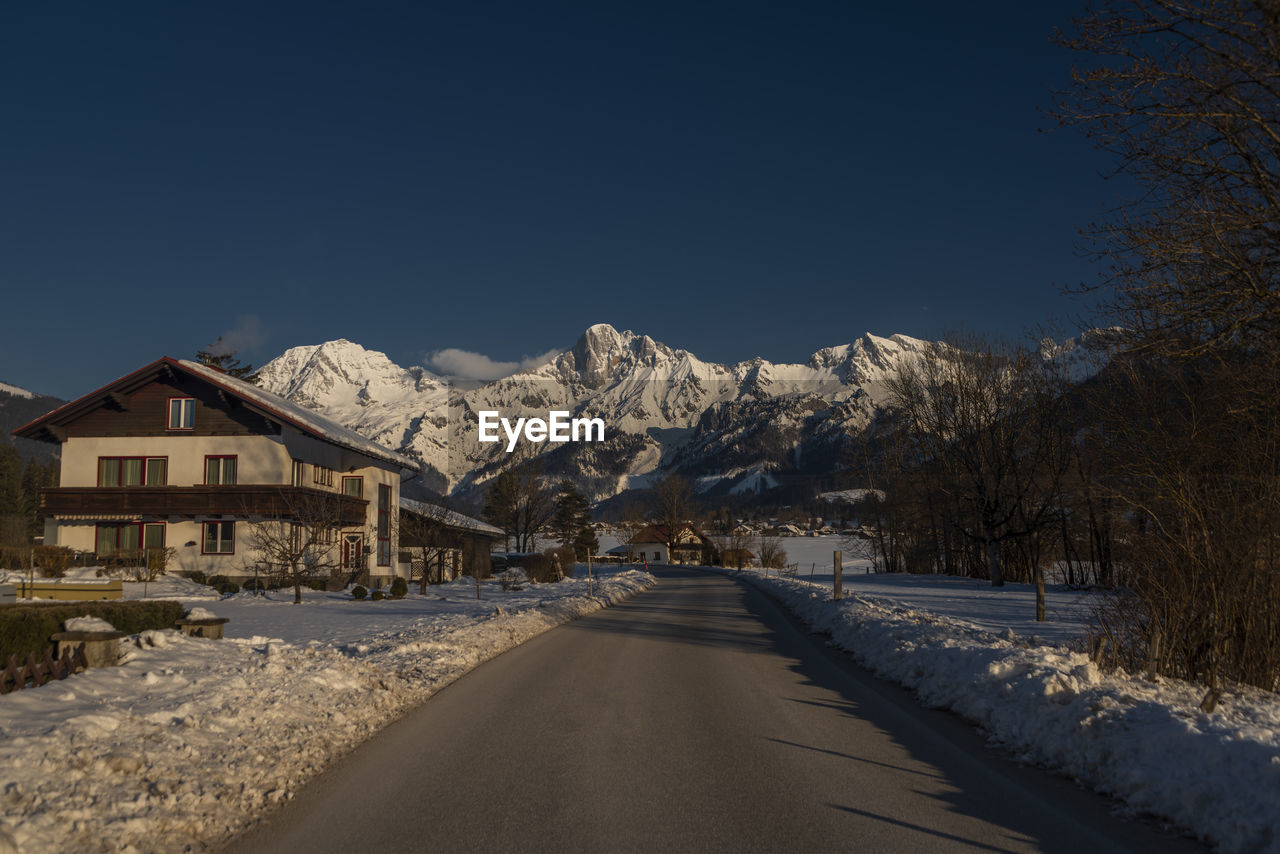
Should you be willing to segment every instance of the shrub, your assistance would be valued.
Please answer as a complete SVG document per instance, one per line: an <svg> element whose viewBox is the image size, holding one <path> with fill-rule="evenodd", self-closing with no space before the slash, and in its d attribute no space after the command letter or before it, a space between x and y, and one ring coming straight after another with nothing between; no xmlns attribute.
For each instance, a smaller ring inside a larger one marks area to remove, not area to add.
<svg viewBox="0 0 1280 854"><path fill-rule="evenodd" d="M34 557L36 565L40 568L45 576L51 578L60 578L65 576L65 572L74 557L74 550L61 546L43 545L34 547Z"/></svg>
<svg viewBox="0 0 1280 854"><path fill-rule="evenodd" d="M32 561L44 577L53 578L62 578L76 553L68 547L48 545L44 546L6 547L0 548L0 568L21 571L29 570Z"/></svg>
<svg viewBox="0 0 1280 854"><path fill-rule="evenodd" d="M531 554L525 556L521 562L521 567L527 575L530 583L541 583L551 580L552 562L545 554Z"/></svg>
<svg viewBox="0 0 1280 854"><path fill-rule="evenodd" d="M271 588L269 584L265 579L259 578L249 578L242 584L242 589L247 592L265 591Z"/></svg>
<svg viewBox="0 0 1280 854"><path fill-rule="evenodd" d="M200 571L191 572L188 577L190 581L202 585L207 584L207 577L205 573Z"/></svg>
<svg viewBox="0 0 1280 854"><path fill-rule="evenodd" d="M124 600L102 600L86 602L49 602L0 605L0 665L6 664L11 654L17 654L21 660L29 653L42 657L45 649L51 646L50 636L62 630L62 624L66 619L88 615L104 619L119 630L131 634L153 629L173 628L175 622L184 616L184 608L180 602L165 600L128 601Z"/></svg>
<svg viewBox="0 0 1280 854"><path fill-rule="evenodd" d="M377 589L372 592L370 597L372 601L380 601L386 598L386 593L379 589Z"/></svg>
<svg viewBox="0 0 1280 854"><path fill-rule="evenodd" d="M207 584L212 587L221 594L226 595L238 593L241 587L224 575L216 575L208 578Z"/></svg>
<svg viewBox="0 0 1280 854"><path fill-rule="evenodd" d="M369 591L363 586L358 585L352 589L352 598L358 600L364 600L369 596Z"/></svg>
<svg viewBox="0 0 1280 854"><path fill-rule="evenodd" d="M390 586L390 595L392 599L403 599L407 595L408 589L408 584L407 580L401 577L395 577Z"/></svg>
<svg viewBox="0 0 1280 854"><path fill-rule="evenodd" d="M520 590L528 580L526 573L517 566L497 574L503 591Z"/></svg>
<svg viewBox="0 0 1280 854"><path fill-rule="evenodd" d="M327 581L320 579L312 579L307 582L306 585L309 589L322 592L329 590Z"/></svg>

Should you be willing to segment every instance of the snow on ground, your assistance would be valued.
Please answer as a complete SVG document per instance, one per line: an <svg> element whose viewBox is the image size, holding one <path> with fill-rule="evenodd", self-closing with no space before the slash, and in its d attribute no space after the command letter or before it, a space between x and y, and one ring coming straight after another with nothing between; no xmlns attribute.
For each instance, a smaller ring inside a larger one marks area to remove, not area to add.
<svg viewBox="0 0 1280 854"><path fill-rule="evenodd" d="M586 578L504 592L496 582L484 582L481 601L470 578L430 588L428 595L361 603L344 594L304 591L304 603L294 607L290 590L259 597L241 593L226 599L180 578L147 584L147 598L171 597L229 619L224 641L188 638L172 630L144 632L137 645L123 640L124 663L0 697L0 852L9 844L21 852L202 850L226 840L371 734L478 664L548 629L629 596L653 583L651 576L632 570L611 568L595 579L595 597L589 597ZM128 598L141 598L143 585L129 583Z"/></svg>
<svg viewBox="0 0 1280 854"><path fill-rule="evenodd" d="M1008 631L998 634L977 624L992 624L976 597L966 596L969 612L965 620L929 612L929 604L952 599L939 577L916 576L920 583L863 584L855 577L852 595L833 603L829 585L744 571L741 576L776 597L814 630L832 635L832 642L875 673L913 689L927 706L950 709L982 727L993 742L1026 762L1041 765L1124 801L1133 812L1158 815L1188 829L1223 852L1280 852L1280 696L1251 689L1225 697L1211 715L1198 711L1204 689L1174 680L1149 681L1123 672L1101 673L1087 657L1061 646L1039 645ZM988 589L987 601L1002 602L1007 592ZM943 592L940 600L920 589L932 586Z"/></svg>

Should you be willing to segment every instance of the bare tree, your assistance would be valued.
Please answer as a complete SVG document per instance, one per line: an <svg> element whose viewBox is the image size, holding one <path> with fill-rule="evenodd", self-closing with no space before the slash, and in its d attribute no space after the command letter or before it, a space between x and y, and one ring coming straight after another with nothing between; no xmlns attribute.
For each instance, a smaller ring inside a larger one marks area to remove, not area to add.
<svg viewBox="0 0 1280 854"><path fill-rule="evenodd" d="M276 574L285 582L294 587L296 605L302 602L302 587L309 582L348 569L358 572L364 567L367 559L363 552L351 556L355 567L343 567L340 531L351 529L344 522L340 495L310 490L294 490L282 489L277 497L280 513L248 524L248 543L250 551L269 573ZM368 531L362 531L362 542L368 542Z"/></svg>
<svg viewBox="0 0 1280 854"><path fill-rule="evenodd" d="M1157 359L1120 359L1109 370L1111 404L1102 410L1098 426L1106 439L1104 487L1122 504L1130 521L1122 539L1124 549L1117 562L1124 589L1100 615L1101 629L1124 667L1199 681L1210 689L1205 704L1211 709L1222 686L1238 681L1273 690L1280 678L1280 518L1280 411L1275 404L1275 389L1280 386L1280 355L1249 353L1230 357L1220 354L1188 362Z"/></svg>
<svg viewBox="0 0 1280 854"><path fill-rule="evenodd" d="M781 568L785 566L787 557L785 550L781 543L781 538L772 536L761 536L756 541L759 563L762 568Z"/></svg>
<svg viewBox="0 0 1280 854"><path fill-rule="evenodd" d="M402 508L399 517L399 541L401 549L411 554L411 568L415 564L421 564L420 593L426 593L429 584L445 582L445 568L458 552L460 545L453 511L442 504L414 501Z"/></svg>
<svg viewBox="0 0 1280 854"><path fill-rule="evenodd" d="M913 457L936 468L930 485L937 489L939 501L947 502L949 524L984 548L988 578L996 588L1004 584L1001 546L1009 540L1030 534L1050 522L1061 478L1067 464L1069 439L1061 409L1061 383L1045 360L1025 348L998 347L978 339L967 339L927 353L918 363L906 362L886 384L890 405L914 444Z"/></svg>
<svg viewBox="0 0 1280 854"><path fill-rule="evenodd" d="M1280 337L1280 4L1272 0L1100 0L1060 42L1084 54L1086 64L1073 71L1073 87L1060 94L1057 113L1061 122L1082 126L1101 148L1115 155L1118 171L1137 180L1138 198L1091 230L1112 271L1108 283L1116 289L1110 306L1123 326L1137 335L1133 345L1158 352L1193 355L1224 346L1273 345Z"/></svg>
<svg viewBox="0 0 1280 854"><path fill-rule="evenodd" d="M668 553L669 557L675 547L678 536L693 511L693 495L691 485L679 473L672 473L655 484L653 488L653 511L655 521L666 529Z"/></svg>
<svg viewBox="0 0 1280 854"><path fill-rule="evenodd" d="M750 562L751 558L750 552L753 545L753 538L746 530L739 526L731 524L734 520L728 519L731 525L721 538L723 563L727 567L741 569Z"/></svg>
<svg viewBox="0 0 1280 854"><path fill-rule="evenodd" d="M619 518L610 524L610 531L620 544L627 548L627 559L629 563L635 561L634 538L646 525L643 517L635 506L628 505L622 512Z"/></svg>
<svg viewBox="0 0 1280 854"><path fill-rule="evenodd" d="M483 514L487 520L504 531L509 541L514 542L517 552L531 552L536 549L537 538L551 518L555 510L554 493L543 482L542 460L525 458L516 462L493 480L487 493Z"/></svg>

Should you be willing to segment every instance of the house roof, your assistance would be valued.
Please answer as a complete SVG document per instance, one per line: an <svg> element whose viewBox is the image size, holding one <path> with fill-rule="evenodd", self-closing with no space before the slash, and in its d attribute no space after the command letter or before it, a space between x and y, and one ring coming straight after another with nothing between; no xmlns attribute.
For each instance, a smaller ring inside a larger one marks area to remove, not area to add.
<svg viewBox="0 0 1280 854"><path fill-rule="evenodd" d="M449 527L497 536L503 536L504 532L500 528L441 506L408 498L402 496L399 503L401 508L409 512L440 519L441 523Z"/></svg>
<svg viewBox="0 0 1280 854"><path fill-rule="evenodd" d="M48 428L69 423L96 408L112 396L138 388L168 371L184 373L206 382L237 399L269 418L286 423L303 433L333 444L412 471L420 471L420 463L388 449L326 417L249 383L197 362L163 357L88 394L66 404L14 431L14 435L48 441Z"/></svg>
<svg viewBox="0 0 1280 854"><path fill-rule="evenodd" d="M650 524L641 529L629 542L633 544L650 543L665 544L670 540L668 526L659 524ZM707 538L691 524L685 522L681 527L680 531L691 530L703 543L707 542Z"/></svg>

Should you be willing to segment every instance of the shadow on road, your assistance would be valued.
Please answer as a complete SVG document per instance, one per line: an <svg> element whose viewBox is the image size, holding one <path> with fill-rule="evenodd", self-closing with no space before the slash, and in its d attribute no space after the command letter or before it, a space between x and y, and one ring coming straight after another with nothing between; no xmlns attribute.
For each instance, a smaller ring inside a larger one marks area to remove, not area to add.
<svg viewBox="0 0 1280 854"><path fill-rule="evenodd" d="M1192 839L1165 830L1154 821L1129 821L1114 815L1119 804L1041 770L1019 766L987 747L976 730L951 713L922 708L910 692L859 667L845 654L827 646L825 638L811 633L765 594L731 576L686 567L652 567L660 585L588 620L573 624L573 629L589 633L621 633L655 642L718 647L741 654L782 656L799 689L819 688L838 701L786 696L787 702L832 710L843 717L868 723L903 749L917 767L883 762L857 753L856 745L838 749L810 744L807 732L796 732L787 739L761 733L760 740L784 748L818 754L933 781L929 792L919 791L949 812L969 816L1000 828L1011 843L1052 852L1079 851L1079 827L1084 821L1098 833L1102 849L1202 852L1208 850ZM920 833L922 847L929 847L928 838L964 843L987 852L1013 850L954 835L867 809L831 802L827 807ZM683 605L679 597L662 595L687 585L725 585L716 597L689 597L703 603L714 599L716 607ZM1011 786L1030 794L1043 805L1036 811L1005 804L997 793ZM744 744L742 750L758 749Z"/></svg>

